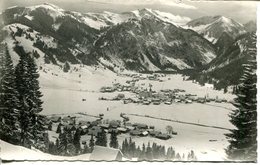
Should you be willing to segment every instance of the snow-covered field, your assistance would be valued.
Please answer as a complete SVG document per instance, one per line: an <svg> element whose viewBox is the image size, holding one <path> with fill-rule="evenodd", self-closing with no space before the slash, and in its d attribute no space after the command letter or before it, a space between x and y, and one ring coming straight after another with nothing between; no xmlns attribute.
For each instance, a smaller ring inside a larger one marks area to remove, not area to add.
<svg viewBox="0 0 260 165"><path fill-rule="evenodd" d="M212 103L204 104L194 103L190 104L176 103L169 105L162 104L158 105L123 104L121 101L106 101L98 100L100 96L111 97L115 96L120 92L108 93L100 93L99 90L102 86L109 86L117 82L124 83L131 78L127 77L121 77L106 69L98 68L97 69L85 66L83 67L75 66L80 69L66 74L59 69L53 66L45 65L41 71L40 83L42 87L44 105L42 114L48 115L55 114L74 114L78 112L83 112L92 115L104 114L104 119L112 119L121 120L120 113L126 113L130 119L131 124L137 122L155 126L155 129L164 132L167 125L171 125L179 134L168 140L161 140L149 137L133 137L137 144L152 142L167 146L173 146L177 152L186 153L193 149L199 160L213 160L220 161L225 159L225 153L224 149L228 144L224 134L229 132L227 130L207 127L203 127L142 117L130 115L131 114L147 115L160 118L177 120L178 121L189 122L211 126L216 126L229 129L233 127L229 121L228 115L234 107L228 103ZM145 80L140 80L138 84L148 88L149 83L153 85L153 90L170 89L178 88L186 90L187 93L196 94L200 97L208 96L212 98L224 98L228 100L233 100L234 96L230 94L223 94L223 91L216 91L208 87L204 87L189 81L183 81L182 75L168 75L162 78L164 82ZM119 145L125 137L129 137L128 133L119 136ZM128 97L134 94L126 92L122 92ZM81 138L86 140L90 137L86 136ZM86 98L86 102L81 100ZM208 140L214 140L213 142Z"/></svg>

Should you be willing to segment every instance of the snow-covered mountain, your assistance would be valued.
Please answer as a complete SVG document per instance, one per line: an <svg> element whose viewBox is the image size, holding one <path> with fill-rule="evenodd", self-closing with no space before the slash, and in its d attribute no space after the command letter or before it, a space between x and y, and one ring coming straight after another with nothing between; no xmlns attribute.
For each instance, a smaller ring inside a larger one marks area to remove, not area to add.
<svg viewBox="0 0 260 165"><path fill-rule="evenodd" d="M140 20L136 19L132 19L128 21L110 28L104 33L99 38L95 43L95 47L99 54L107 60L118 66L123 66L128 69L132 69L141 71L148 70L152 70L154 71L159 70L184 69L197 67L209 63L216 55L213 45L195 32L190 30L186 30L164 21L155 17L144 17Z"/></svg>
<svg viewBox="0 0 260 165"><path fill-rule="evenodd" d="M76 12L66 11L54 5L46 4L28 7L16 7L10 8L4 11L1 16L3 20L4 24L3 30L9 34L5 38L11 52L16 44L21 44L27 52L33 53L42 63L51 63L62 67L66 61L70 64L103 65L110 68L117 67L140 71L146 70L150 71L161 70L180 70L190 68L198 67L208 63L216 57L215 49L212 44L192 30L186 30L180 27L191 19L174 15L156 10L144 9L118 14L109 12L97 13L87 13L83 14Z"/></svg>
<svg viewBox="0 0 260 165"><path fill-rule="evenodd" d="M175 25L183 25L190 21L191 19L187 17L182 17L178 15L176 16L170 13L163 12L156 10L148 9L144 9L136 10L128 12L119 13L114 13L105 11L101 13L87 13L83 14L76 12L68 12L89 26L96 29L99 29L103 27L107 27L113 25L119 24L133 18L141 20L144 17L155 17L164 21L167 22L171 23Z"/></svg>
<svg viewBox="0 0 260 165"><path fill-rule="evenodd" d="M233 20L233 19L222 16L206 16L196 19L195 19L187 23L184 27L185 28L191 29L197 32L202 35L211 42L216 43L217 41L224 32L226 33L234 39L240 35L246 32L244 26L241 24Z"/></svg>

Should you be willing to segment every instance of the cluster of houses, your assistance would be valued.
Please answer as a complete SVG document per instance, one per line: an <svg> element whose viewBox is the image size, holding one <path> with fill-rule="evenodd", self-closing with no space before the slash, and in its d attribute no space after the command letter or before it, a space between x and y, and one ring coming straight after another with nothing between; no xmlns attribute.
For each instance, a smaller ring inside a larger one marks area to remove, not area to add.
<svg viewBox="0 0 260 165"><path fill-rule="evenodd" d="M113 84L113 86L109 86L103 87L100 89L100 92L105 93L113 92L117 91L121 92L126 91L130 91L135 93L138 92L138 87L135 86L135 83L140 80L152 80L162 82L164 81L159 78L160 77L164 77L167 75L163 74L150 74L145 76L141 74L124 74L123 76L131 77L133 79L126 81L126 85L121 85L123 84L117 83Z"/></svg>
<svg viewBox="0 0 260 165"><path fill-rule="evenodd" d="M155 105L159 105L163 103L167 105L171 105L173 102L178 103L185 103L187 104L195 102L199 103L214 102L220 103L225 102L227 102L227 100L223 99L204 97L197 97L197 95L191 94L187 94L189 93L184 94L185 90L181 89L163 89L158 92L152 90L152 86L150 83L148 88L143 88L144 83L140 85L136 86L136 82L143 79L156 80L158 80L160 76L161 77L165 77L165 75L163 74L152 74L146 75L146 77L141 74L129 74L125 75L132 78L132 79L126 81L125 85L123 85L119 83L114 83L113 86L109 87L103 87L99 90L102 92L116 92L114 91L123 92L131 92L136 94L136 96L135 97L127 98L123 94L119 94L113 98L108 99L108 98L101 97L100 99L103 100L122 100L124 104L135 103L146 105L154 104Z"/></svg>
<svg viewBox="0 0 260 165"><path fill-rule="evenodd" d="M168 89L163 89L158 92L154 91L153 91L150 86L150 89L141 89L133 85L127 86L121 85L118 83L112 87L113 91L129 91L136 94L136 97L126 98L124 94L121 93L114 97L110 99L102 97L99 99L104 100L122 100L124 104L135 103L146 105L150 105L151 104L155 105L159 105L163 103L167 105L171 105L173 102L178 103L185 103L187 104L195 102L199 103L214 102L220 103L224 102L228 102L227 101L226 99L211 98L204 96L206 97L197 97L197 95L193 94L187 94L189 93L184 94L185 90L181 89L172 89L174 90Z"/></svg>
<svg viewBox="0 0 260 165"><path fill-rule="evenodd" d="M75 132L79 127L82 131L82 135L92 135L96 137L103 129L106 133L116 132L118 134L124 134L128 133L132 136L137 136L142 137L149 136L161 139L166 140L171 138L171 135L162 133L163 132L157 131L156 131L154 126L149 126L145 124L137 123L131 124L133 123L127 122L122 122L119 120L103 121L102 123L102 119L100 119L93 121L86 121L84 120L76 121L76 117L70 116L60 117L56 116L53 116L49 117L50 122L59 124L62 128L60 129L66 129L72 131L70 132Z"/></svg>

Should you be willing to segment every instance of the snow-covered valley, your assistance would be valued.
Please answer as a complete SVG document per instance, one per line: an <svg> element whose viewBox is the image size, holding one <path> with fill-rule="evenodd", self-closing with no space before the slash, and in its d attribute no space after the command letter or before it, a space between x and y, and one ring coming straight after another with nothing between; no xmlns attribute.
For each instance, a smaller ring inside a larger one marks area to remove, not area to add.
<svg viewBox="0 0 260 165"><path fill-rule="evenodd" d="M155 105L125 104L121 101L107 101L99 100L100 97L113 97L120 93L124 93L127 96L134 97L132 93L127 92L102 93L99 91L102 86L110 86L114 83L124 83L132 78L119 76L107 69L75 66L79 70L66 73L52 66L45 65L40 72L40 79L41 89L44 95L42 100L44 101L42 114L50 116L53 114L76 116L80 116L79 112L97 116L104 113L104 120L121 120L120 114L124 113L130 118L130 122L135 123L142 123L155 126L157 131L166 132L165 127L170 124L179 134L168 140L161 140L149 137L133 137L133 139L140 147L143 143L154 142L167 146L173 146L178 152L183 153L194 150L199 160L213 160L220 161L225 160L225 149L228 144L227 140L224 134L229 132L227 129L235 128L230 124L228 115L234 107L229 103L217 103L213 102L205 104L195 103L190 104L174 103L170 105L163 104L159 105ZM163 78L163 82L147 80L141 80L137 83L147 89L149 84L153 84L153 90L158 91L162 89L175 89L177 88L186 90L186 93L196 94L200 97L207 96L211 98L217 98L232 100L235 96L231 94L223 94L223 91L216 91L209 87L199 85L190 81L183 81L182 75L168 75ZM144 117L146 115L166 119L170 119L178 121L221 127L226 129L212 128L160 120ZM126 133L119 136L119 144L121 144L125 137L130 137ZM91 136L85 135L81 140L89 140ZM94 118L85 118L85 120L92 121L97 120ZM137 114L142 116L134 116L130 114Z"/></svg>

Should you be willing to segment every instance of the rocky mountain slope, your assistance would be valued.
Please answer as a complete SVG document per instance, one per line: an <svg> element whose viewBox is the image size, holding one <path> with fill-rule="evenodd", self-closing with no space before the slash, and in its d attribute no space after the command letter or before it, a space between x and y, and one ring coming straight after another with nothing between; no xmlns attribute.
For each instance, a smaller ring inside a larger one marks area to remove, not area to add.
<svg viewBox="0 0 260 165"><path fill-rule="evenodd" d="M96 51L97 49L99 55L119 66L123 66L128 69L132 69L140 71L151 70L157 70L182 69L198 67L208 63L216 56L213 45L193 31L183 29L167 22L163 22L162 20L157 18L152 15L149 15L149 11L142 11L148 13L140 20L136 19L132 19L116 26L114 26L105 31L95 43Z"/></svg>
<svg viewBox="0 0 260 165"><path fill-rule="evenodd" d="M196 19L195 19L187 23L184 27L185 28L191 29L197 32L202 35L211 42L216 43L218 39L219 39L224 32L226 33L234 39L240 35L246 32L244 26L241 24L230 18L229 18L222 16L207 16Z"/></svg>

